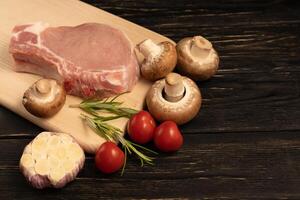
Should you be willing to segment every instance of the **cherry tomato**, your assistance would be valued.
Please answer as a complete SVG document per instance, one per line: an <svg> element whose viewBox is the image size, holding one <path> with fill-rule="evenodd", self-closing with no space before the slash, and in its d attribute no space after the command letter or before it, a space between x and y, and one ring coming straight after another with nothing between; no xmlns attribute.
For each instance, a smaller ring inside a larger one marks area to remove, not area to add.
<svg viewBox="0 0 300 200"><path fill-rule="evenodd" d="M156 147L160 150L164 152L170 152L177 151L182 146L183 142L183 137L175 122L171 121L166 121L164 122L156 128L154 135L154 142Z"/></svg>
<svg viewBox="0 0 300 200"><path fill-rule="evenodd" d="M125 158L124 152L114 143L109 141L102 144L97 151L95 157L95 162L96 166L101 172L106 173L112 173L117 171L123 166Z"/></svg>
<svg viewBox="0 0 300 200"><path fill-rule="evenodd" d="M143 110L132 116L128 123L128 128L127 126L128 133L130 137L132 140L133 141L139 144L144 144L152 140L153 138L154 131L156 126L156 124L153 118L148 111L144 111Z"/></svg>

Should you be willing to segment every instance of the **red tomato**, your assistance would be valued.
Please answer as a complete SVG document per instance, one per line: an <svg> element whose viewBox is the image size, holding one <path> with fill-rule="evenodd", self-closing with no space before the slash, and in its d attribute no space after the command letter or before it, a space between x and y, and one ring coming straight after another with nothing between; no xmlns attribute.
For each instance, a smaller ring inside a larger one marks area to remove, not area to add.
<svg viewBox="0 0 300 200"><path fill-rule="evenodd" d="M144 144L152 140L156 124L153 118L149 113L150 112L144 111L143 110L132 116L133 117L129 120L127 129L129 135L132 140L133 141L139 144Z"/></svg>
<svg viewBox="0 0 300 200"><path fill-rule="evenodd" d="M97 151L95 157L95 163L97 168L104 173L112 173L117 171L123 166L125 158L124 152L114 143L109 141L104 143L103 143Z"/></svg>
<svg viewBox="0 0 300 200"><path fill-rule="evenodd" d="M160 150L164 152L170 152L177 151L182 146L183 142L183 137L177 126L175 122L171 121L166 121L164 122L156 128L154 135L154 142L156 147Z"/></svg>

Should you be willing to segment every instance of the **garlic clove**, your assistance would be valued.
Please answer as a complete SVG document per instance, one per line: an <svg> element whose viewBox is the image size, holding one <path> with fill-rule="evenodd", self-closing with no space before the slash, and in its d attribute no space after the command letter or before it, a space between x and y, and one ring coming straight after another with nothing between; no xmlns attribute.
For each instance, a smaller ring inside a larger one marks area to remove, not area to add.
<svg viewBox="0 0 300 200"><path fill-rule="evenodd" d="M31 183L33 187L39 188L52 187L58 188L62 187L74 179L82 167L84 162L85 156L83 151L80 147L70 135L64 134L44 132L37 136L34 140L25 147L23 154L20 160L20 168L27 180Z"/></svg>
<svg viewBox="0 0 300 200"><path fill-rule="evenodd" d="M70 151L68 151L69 153L68 155L69 159L75 162L78 162L79 161L83 154L83 152L81 148L77 145L72 143L73 144L70 144L68 148L69 148Z"/></svg>
<svg viewBox="0 0 300 200"><path fill-rule="evenodd" d="M76 164L72 161L74 160L71 160L67 159L63 161L62 164L63 168L65 169L66 173L71 173L73 169L73 166Z"/></svg>
<svg viewBox="0 0 300 200"><path fill-rule="evenodd" d="M49 176L50 180L52 184L55 184L61 180L65 175L65 169L60 165L57 166L50 171Z"/></svg>
<svg viewBox="0 0 300 200"><path fill-rule="evenodd" d="M49 168L48 159L42 158L43 159L38 159L36 160L35 169L36 173L43 176L43 175L47 175L48 174L50 170Z"/></svg>
<svg viewBox="0 0 300 200"><path fill-rule="evenodd" d="M26 153L22 155L20 162L24 167L29 168L33 167L35 164L34 160L31 154L27 153Z"/></svg>

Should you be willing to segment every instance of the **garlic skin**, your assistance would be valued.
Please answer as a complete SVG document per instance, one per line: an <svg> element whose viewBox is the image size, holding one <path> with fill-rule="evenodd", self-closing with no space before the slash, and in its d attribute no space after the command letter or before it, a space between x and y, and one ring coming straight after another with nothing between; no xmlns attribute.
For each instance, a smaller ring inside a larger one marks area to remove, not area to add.
<svg viewBox="0 0 300 200"><path fill-rule="evenodd" d="M19 165L21 171L29 183L34 187L40 189L48 187L60 188L65 186L69 182L75 179L80 170L83 168L85 157L84 153L80 146L76 142L70 135L63 133L46 132L42 132L33 140L26 146L21 157Z"/></svg>

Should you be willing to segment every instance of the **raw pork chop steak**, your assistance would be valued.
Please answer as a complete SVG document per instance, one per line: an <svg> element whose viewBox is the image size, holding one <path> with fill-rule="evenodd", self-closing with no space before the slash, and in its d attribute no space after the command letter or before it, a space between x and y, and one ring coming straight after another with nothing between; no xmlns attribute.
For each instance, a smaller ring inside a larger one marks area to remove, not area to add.
<svg viewBox="0 0 300 200"><path fill-rule="evenodd" d="M39 22L33 24L21 25L14 27L9 50L16 62L15 71L32 73L51 78L57 79L64 83L65 88L68 94L89 98L95 97L100 98L109 96L131 90L139 78L139 69L133 46L127 36L121 31L105 24L88 23L73 27L64 26L58 27L50 27L45 23Z"/></svg>

